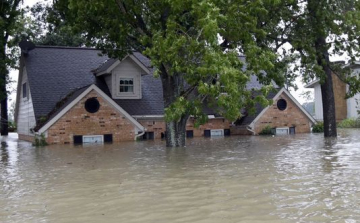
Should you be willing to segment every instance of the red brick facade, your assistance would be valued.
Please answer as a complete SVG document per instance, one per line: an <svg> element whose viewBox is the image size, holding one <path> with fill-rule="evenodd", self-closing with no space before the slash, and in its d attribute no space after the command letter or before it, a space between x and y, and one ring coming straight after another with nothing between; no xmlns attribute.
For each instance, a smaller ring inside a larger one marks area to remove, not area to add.
<svg viewBox="0 0 360 223"><path fill-rule="evenodd" d="M254 126L254 131L257 135L263 129L267 126L271 126L273 128L291 127L295 127L295 133L309 133L310 131L311 124L309 119L293 101L283 92L273 103L261 117L257 121ZM287 103L286 109L282 111L277 108L277 101L280 99L284 99Z"/></svg>
<svg viewBox="0 0 360 223"><path fill-rule="evenodd" d="M113 134L113 142L127 141L134 140L135 134L135 125L127 119L124 115L117 110L107 101L99 95L96 91L93 90L83 98L73 107L54 124L47 130L47 142L50 144L62 144L73 143L73 135L96 135ZM84 104L87 99L92 97L96 97L100 104L100 108L98 112L94 113L90 113L85 110Z"/></svg>
<svg viewBox="0 0 360 223"><path fill-rule="evenodd" d="M92 90L68 111L47 130L47 142L50 144L70 144L74 143L73 138L74 135L99 135L112 134L113 138L113 142L130 141L135 140L136 128L134 124L111 104L94 90ZM272 128L291 127L295 127L296 133L305 133L310 132L310 120L286 94L282 93L278 99L285 99L287 102L287 108L281 112L277 107L277 99L273 104L257 121L254 126L254 132L257 134L269 124ZM207 123L196 128L194 125L194 119L190 118L187 123L186 130L192 130L194 138L204 136L204 130L225 129L230 129L232 135L246 135L253 134L246 127L240 126L233 126L230 121L223 118L219 118L209 119ZM137 120L147 131L154 133L154 139L160 139L165 131L165 123L163 119L160 118L156 119L141 119ZM85 101L93 97L97 98L100 104L99 110L94 113L87 112L85 108ZM27 137L19 134L19 139L33 141L33 137Z"/></svg>
<svg viewBox="0 0 360 223"><path fill-rule="evenodd" d="M230 124L231 124L228 120L221 118L209 119L208 122L203 125L202 125L197 128L194 127L194 120L191 118L187 121L186 130L193 130L193 136L195 137L199 137L204 136L204 130L219 129L230 129ZM164 120L148 120L142 119L144 120L138 120L139 123L145 127L147 132L154 132L154 138L156 139L160 139L161 137L161 133L164 133L166 129Z"/></svg>

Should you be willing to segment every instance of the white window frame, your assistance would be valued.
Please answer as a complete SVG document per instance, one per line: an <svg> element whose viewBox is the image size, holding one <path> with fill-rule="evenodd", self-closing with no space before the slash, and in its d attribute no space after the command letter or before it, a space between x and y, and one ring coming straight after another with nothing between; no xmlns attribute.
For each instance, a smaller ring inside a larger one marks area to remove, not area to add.
<svg viewBox="0 0 360 223"><path fill-rule="evenodd" d="M287 127L283 127L279 128L276 128L275 130L275 134L278 135L289 135L289 128ZM287 132L287 134L277 134L277 130L286 130Z"/></svg>
<svg viewBox="0 0 360 223"><path fill-rule="evenodd" d="M103 144L104 142L104 135L83 135L83 144ZM85 138L90 138L93 137L99 137L101 138L101 142L85 142Z"/></svg>
<svg viewBox="0 0 360 223"><path fill-rule="evenodd" d="M114 99L140 99L142 98L141 81L141 74L137 75L125 75L118 73L115 72L114 71L112 81L113 79L113 94L112 94ZM133 92L120 92L120 80L123 79L133 79Z"/></svg>
<svg viewBox="0 0 360 223"><path fill-rule="evenodd" d="M213 137L220 137L224 136L224 129L211 129L210 132L210 136ZM219 132L220 130L221 134L222 135L213 135L214 132Z"/></svg>
<svg viewBox="0 0 360 223"><path fill-rule="evenodd" d="M124 94L134 94L135 92L135 78L133 77L119 77L118 81L119 83L118 82L119 86L119 89L118 87L119 94L123 95ZM128 80L126 81L131 80L132 80L132 85L126 84L128 85L123 85L124 87L127 86L132 86L132 91L125 91L121 92L120 87L121 89L121 80L125 80L123 81Z"/></svg>

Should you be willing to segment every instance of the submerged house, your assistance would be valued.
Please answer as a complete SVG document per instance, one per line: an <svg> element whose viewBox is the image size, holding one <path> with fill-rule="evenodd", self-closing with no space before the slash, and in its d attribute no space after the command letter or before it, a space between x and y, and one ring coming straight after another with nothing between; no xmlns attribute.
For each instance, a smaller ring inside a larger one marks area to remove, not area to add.
<svg viewBox="0 0 360 223"><path fill-rule="evenodd" d="M347 118L358 118L360 109L360 94L356 94L355 96L346 99L346 94L350 87L340 79L336 74L332 73L333 89L334 92L335 106L336 121L339 122ZM321 89L320 80L317 79L304 86L307 88L314 88L315 117L316 121L323 121L323 111L322 96ZM360 61L355 62L347 65L351 70L351 74L359 77L360 69Z"/></svg>
<svg viewBox="0 0 360 223"><path fill-rule="evenodd" d="M165 134L164 107L161 80L153 77L149 59L137 51L121 60L109 58L105 56L99 56L100 50L85 48L42 46L36 46L33 50L23 51L20 63L15 118L17 124L19 139L33 141L36 134L43 134L49 144L64 144L98 142L116 142L133 140L137 138L150 139L159 139ZM275 129L277 133L302 133L309 132L311 126L315 121L283 87L268 97L274 101L273 105L266 108L258 106L255 114L245 114L238 122L233 123L211 111L208 112L209 121L198 128L194 128L194 121L191 117L187 123L187 137L239 134L257 134L266 126L270 126ZM262 87L254 75L248 85L248 89L256 89Z"/></svg>

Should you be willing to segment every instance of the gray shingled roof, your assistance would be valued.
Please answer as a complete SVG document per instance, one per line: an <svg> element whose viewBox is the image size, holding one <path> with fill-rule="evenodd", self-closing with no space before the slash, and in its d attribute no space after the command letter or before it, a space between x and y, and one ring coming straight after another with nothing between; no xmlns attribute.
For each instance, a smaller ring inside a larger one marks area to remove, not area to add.
<svg viewBox="0 0 360 223"><path fill-rule="evenodd" d="M244 113L246 113L243 117L236 121L235 124L239 126L247 126L251 124L254 120L262 111L265 107L263 107L260 103L256 103L255 106L255 113L253 114L247 113L245 110ZM273 99L280 89L277 89L279 90L269 92L269 93L266 98L269 99L267 100ZM257 92L253 92L253 97L257 96L259 93Z"/></svg>
<svg viewBox="0 0 360 223"><path fill-rule="evenodd" d="M99 56L100 50L85 48L59 47L51 47L37 46L34 50L30 51L27 57L25 57L25 64L27 71L30 89L34 107L35 116L37 121L41 117L52 117L60 111L68 104L88 86L95 84L107 94L111 96L110 92L102 76L96 79L92 71L106 70L117 59L110 59L105 56ZM164 109L161 80L150 75L144 75L142 78L142 99L119 99L113 100L131 115L164 115ZM150 60L140 53L134 51L133 55L142 63L151 70ZM252 76L247 88L250 89L257 89L261 88L261 84L257 80L256 76ZM63 102L62 106L56 106L59 101ZM70 97L66 97L72 92L76 92ZM239 59L245 60L244 56Z"/></svg>
<svg viewBox="0 0 360 223"><path fill-rule="evenodd" d="M91 71L93 69L97 67L107 59L107 57L101 57L97 54L101 51L85 48L52 47L41 47L37 46L34 50L30 51L27 57L25 57L25 62L31 94L33 102L35 116L36 120L43 116L47 116L49 112L53 110L57 102L61 100L72 91L91 84L95 82L95 78Z"/></svg>

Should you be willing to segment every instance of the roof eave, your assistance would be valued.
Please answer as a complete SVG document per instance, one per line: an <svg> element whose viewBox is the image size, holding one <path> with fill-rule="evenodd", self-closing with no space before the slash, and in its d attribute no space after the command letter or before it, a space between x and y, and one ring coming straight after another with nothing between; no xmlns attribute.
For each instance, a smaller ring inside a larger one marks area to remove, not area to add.
<svg viewBox="0 0 360 223"><path fill-rule="evenodd" d="M308 84L303 87L308 88L314 88L315 86L315 85L319 84L320 80L318 80L318 79L314 81L309 83L310 84Z"/></svg>

